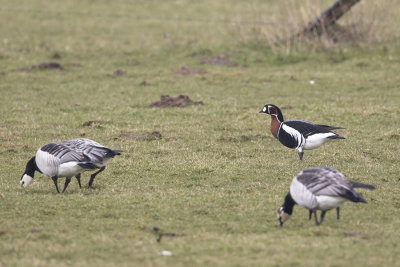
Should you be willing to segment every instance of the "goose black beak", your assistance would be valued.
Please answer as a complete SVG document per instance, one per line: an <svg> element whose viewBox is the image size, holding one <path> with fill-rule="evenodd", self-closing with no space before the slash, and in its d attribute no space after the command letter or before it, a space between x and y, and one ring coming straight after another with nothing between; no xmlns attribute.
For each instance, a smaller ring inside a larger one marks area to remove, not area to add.
<svg viewBox="0 0 400 267"><path fill-rule="evenodd" d="M280 216L278 219L280 227L284 226L283 225L283 222Z"/></svg>
<svg viewBox="0 0 400 267"><path fill-rule="evenodd" d="M260 110L259 113L264 113L263 110Z"/></svg>

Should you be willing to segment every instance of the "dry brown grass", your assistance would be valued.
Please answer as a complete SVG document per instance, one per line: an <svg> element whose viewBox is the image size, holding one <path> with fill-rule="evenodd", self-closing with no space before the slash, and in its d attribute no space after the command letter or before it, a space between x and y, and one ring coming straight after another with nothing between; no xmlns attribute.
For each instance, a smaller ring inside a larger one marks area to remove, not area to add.
<svg viewBox="0 0 400 267"><path fill-rule="evenodd" d="M393 41L400 38L400 33L396 27L400 23L399 8L395 0L381 1L362 1L357 4L336 23L333 27L329 29L321 36L311 35L300 38L293 39L293 36L312 20L334 3L334 0L326 1L305 1L287 0L285 5L278 5L274 6L275 10L266 16L264 10L255 5L251 9L254 15L254 19L259 22L250 26L242 23L235 23L233 28L234 32L238 34L240 41L245 44L254 43L263 44L275 51L284 51L288 53L306 45L307 50L314 50L326 48L339 48L348 46L352 46L364 48L370 48L378 46L382 44L386 46L389 41Z"/></svg>

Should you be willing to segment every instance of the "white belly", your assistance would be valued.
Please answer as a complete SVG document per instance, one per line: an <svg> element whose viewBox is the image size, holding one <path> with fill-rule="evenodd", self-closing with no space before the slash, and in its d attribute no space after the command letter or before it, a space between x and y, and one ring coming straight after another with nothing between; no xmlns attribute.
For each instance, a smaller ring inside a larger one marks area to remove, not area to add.
<svg viewBox="0 0 400 267"><path fill-rule="evenodd" d="M57 176L60 177L72 177L82 172L87 171L87 169L85 169L76 164L79 162L68 162L60 165L58 169L58 173Z"/></svg>
<svg viewBox="0 0 400 267"><path fill-rule="evenodd" d="M317 209L322 210L329 210L338 207L340 207L343 202L347 200L341 197L325 196L316 196L317 202L318 204Z"/></svg>
<svg viewBox="0 0 400 267"><path fill-rule="evenodd" d="M303 147L303 149L308 150L314 149L320 146L329 140L328 136L332 136L335 134L331 133L322 133L320 134L315 134L308 137L307 138L305 143Z"/></svg>

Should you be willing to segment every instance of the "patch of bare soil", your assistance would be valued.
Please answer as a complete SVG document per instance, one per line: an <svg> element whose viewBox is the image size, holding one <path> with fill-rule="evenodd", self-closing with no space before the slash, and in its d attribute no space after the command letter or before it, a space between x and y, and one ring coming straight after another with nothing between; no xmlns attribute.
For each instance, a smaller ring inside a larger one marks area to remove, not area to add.
<svg viewBox="0 0 400 267"><path fill-rule="evenodd" d="M82 124L83 127L98 126L100 126L102 122L98 120L89 120L91 121L87 121Z"/></svg>
<svg viewBox="0 0 400 267"><path fill-rule="evenodd" d="M165 108L166 107L185 107L191 105L201 105L205 104L201 101L192 101L189 97L189 96L181 94L182 95L180 95L176 97L172 97L168 95L161 95L161 97L160 101L158 101L154 102L149 105L150 108L155 107Z"/></svg>
<svg viewBox="0 0 400 267"><path fill-rule="evenodd" d="M188 75L205 74L209 73L207 71L200 68L194 67L187 67L183 66L178 70L174 71L175 74Z"/></svg>
<svg viewBox="0 0 400 267"><path fill-rule="evenodd" d="M232 67L236 67L239 65L235 62L231 61L229 57L227 55L221 54L221 55L214 57L203 57L199 60L199 64L219 65L222 65Z"/></svg>
<svg viewBox="0 0 400 267"><path fill-rule="evenodd" d="M35 69L39 69L43 70L50 69L55 69L64 70L64 67L60 64L56 62L43 62L39 64L31 66L30 68L28 67L21 68L13 70L14 71L26 72L30 72Z"/></svg>
<svg viewBox="0 0 400 267"><path fill-rule="evenodd" d="M162 137L161 133L158 131L153 131L152 133L148 133L140 135L138 134L133 133L123 134L120 135L121 138L131 139L140 140L152 140L161 139Z"/></svg>
<svg viewBox="0 0 400 267"><path fill-rule="evenodd" d="M126 75L126 72L120 69L117 70L112 74L116 76L121 76Z"/></svg>
<svg viewBox="0 0 400 267"><path fill-rule="evenodd" d="M33 65L32 68L33 69L37 68L40 69L55 69L64 70L64 67L60 64L56 62L43 62L37 65Z"/></svg>
<svg viewBox="0 0 400 267"><path fill-rule="evenodd" d="M56 52L50 57L53 59L61 59L61 55L57 52Z"/></svg>

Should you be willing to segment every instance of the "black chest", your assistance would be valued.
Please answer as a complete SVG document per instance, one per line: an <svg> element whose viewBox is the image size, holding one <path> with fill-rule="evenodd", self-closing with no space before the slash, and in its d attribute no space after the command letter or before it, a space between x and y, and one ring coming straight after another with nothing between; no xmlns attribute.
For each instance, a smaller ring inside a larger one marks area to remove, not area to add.
<svg viewBox="0 0 400 267"><path fill-rule="evenodd" d="M285 131L281 128L280 129L278 133L278 140L285 146L289 148L297 148L299 143L297 137L290 134Z"/></svg>

